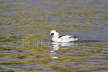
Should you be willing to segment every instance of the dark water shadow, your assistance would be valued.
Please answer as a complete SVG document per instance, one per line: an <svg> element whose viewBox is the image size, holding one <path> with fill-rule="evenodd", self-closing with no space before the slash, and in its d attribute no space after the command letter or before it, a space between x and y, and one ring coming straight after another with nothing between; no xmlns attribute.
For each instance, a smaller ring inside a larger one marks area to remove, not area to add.
<svg viewBox="0 0 108 72"><path fill-rule="evenodd" d="M108 42L108 40L80 40L78 41L73 42L75 43L103 43Z"/></svg>

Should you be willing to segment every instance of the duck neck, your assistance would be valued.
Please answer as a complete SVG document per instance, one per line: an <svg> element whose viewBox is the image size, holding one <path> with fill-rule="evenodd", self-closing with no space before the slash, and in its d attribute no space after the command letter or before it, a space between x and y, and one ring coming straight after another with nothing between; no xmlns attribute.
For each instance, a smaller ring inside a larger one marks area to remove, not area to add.
<svg viewBox="0 0 108 72"><path fill-rule="evenodd" d="M59 35L55 36L52 37L54 38L59 38Z"/></svg>
<svg viewBox="0 0 108 72"><path fill-rule="evenodd" d="M54 38L59 38L59 34L57 34L52 37Z"/></svg>

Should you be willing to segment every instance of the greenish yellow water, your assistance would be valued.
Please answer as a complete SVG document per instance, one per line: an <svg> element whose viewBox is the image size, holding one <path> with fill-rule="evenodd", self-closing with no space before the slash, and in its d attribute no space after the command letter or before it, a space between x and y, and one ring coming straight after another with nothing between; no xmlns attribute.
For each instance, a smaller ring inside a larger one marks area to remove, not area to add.
<svg viewBox="0 0 108 72"><path fill-rule="evenodd" d="M106 0L0 0L0 72L108 72L108 1ZM79 42L65 43L53 43L50 41L51 37L49 35L50 30L54 30L54 29L61 33L62 34L70 34L79 36L80 40Z"/></svg>

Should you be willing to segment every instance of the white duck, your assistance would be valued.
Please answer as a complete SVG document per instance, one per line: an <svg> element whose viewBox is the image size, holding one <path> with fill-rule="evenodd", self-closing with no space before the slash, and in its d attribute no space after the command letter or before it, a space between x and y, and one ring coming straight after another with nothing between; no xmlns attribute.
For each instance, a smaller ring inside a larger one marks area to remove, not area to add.
<svg viewBox="0 0 108 72"><path fill-rule="evenodd" d="M71 36L73 35L69 36L71 35L66 35L60 36L58 32L55 30L51 30L50 34L52 37L52 41L55 42L71 42L79 40L78 39L76 36Z"/></svg>

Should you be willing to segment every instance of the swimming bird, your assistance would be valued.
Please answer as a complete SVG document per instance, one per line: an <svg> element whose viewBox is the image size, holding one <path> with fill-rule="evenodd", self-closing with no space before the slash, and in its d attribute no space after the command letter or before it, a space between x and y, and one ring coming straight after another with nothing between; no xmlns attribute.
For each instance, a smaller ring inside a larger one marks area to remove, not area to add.
<svg viewBox="0 0 108 72"><path fill-rule="evenodd" d="M61 35L63 36L59 35L59 34L56 30L52 30L51 29L50 34L52 37L52 41L55 42L71 42L79 40L80 39L76 36L68 35Z"/></svg>

